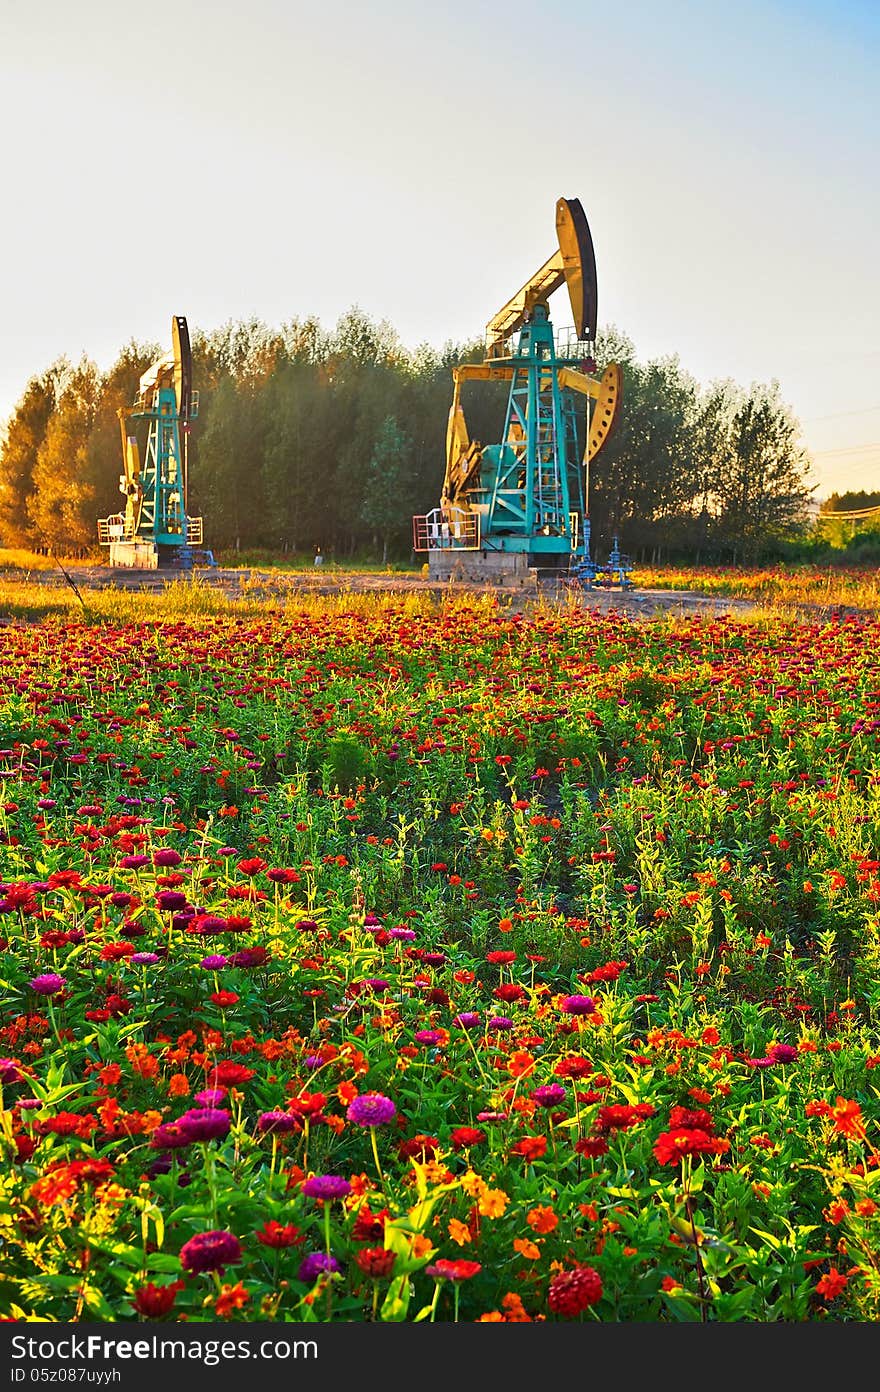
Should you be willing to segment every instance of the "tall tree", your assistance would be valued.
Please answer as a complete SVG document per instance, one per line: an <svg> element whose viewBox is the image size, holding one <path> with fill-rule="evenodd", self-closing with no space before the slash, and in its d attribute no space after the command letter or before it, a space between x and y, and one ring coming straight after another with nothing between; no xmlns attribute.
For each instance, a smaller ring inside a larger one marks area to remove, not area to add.
<svg viewBox="0 0 880 1392"><path fill-rule="evenodd" d="M60 359L44 372L31 378L7 426L0 451L0 541L7 546L25 546L38 544L33 522L28 510L28 502L34 490L33 477L38 455L54 410L60 382L71 368L66 359Z"/></svg>
<svg viewBox="0 0 880 1392"><path fill-rule="evenodd" d="M95 541L95 486L89 480L87 449L94 421L99 389L99 374L94 363L84 358L62 379L56 408L49 421L33 470L33 491L26 502L35 540L60 554L89 547Z"/></svg>
<svg viewBox="0 0 880 1392"><path fill-rule="evenodd" d="M804 525L807 515L807 506L813 490L806 484L809 462L805 448L799 443L799 426L789 407L781 400L779 384L775 379L768 385L754 384L747 392L740 390L733 395L727 444L720 457L715 486L719 534L736 559L756 561L781 539Z"/></svg>
<svg viewBox="0 0 880 1392"><path fill-rule="evenodd" d="M383 421L376 438L366 475L365 495L361 514L364 521L378 533L382 544L382 563L387 564L390 537L396 531L402 531L412 516L411 485L408 469L412 451L412 442L400 428L395 417L389 414Z"/></svg>

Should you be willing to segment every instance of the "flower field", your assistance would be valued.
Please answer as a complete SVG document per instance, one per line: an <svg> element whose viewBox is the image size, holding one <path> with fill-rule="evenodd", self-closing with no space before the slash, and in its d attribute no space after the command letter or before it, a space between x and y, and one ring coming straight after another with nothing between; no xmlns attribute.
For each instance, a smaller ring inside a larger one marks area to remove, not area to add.
<svg viewBox="0 0 880 1392"><path fill-rule="evenodd" d="M644 623L549 605L518 615L487 599L388 598L137 621L50 618L0 627L0 1104L0 1316L47 1321L875 1321L880 1315L880 1142L876 1113L880 1069L880 621L697 617Z"/></svg>
<svg viewBox="0 0 880 1392"><path fill-rule="evenodd" d="M691 590L718 597L732 597L785 606L841 606L876 610L880 601L880 581L876 567L807 564L794 565L685 567L637 565L635 574L638 585L648 589Z"/></svg>

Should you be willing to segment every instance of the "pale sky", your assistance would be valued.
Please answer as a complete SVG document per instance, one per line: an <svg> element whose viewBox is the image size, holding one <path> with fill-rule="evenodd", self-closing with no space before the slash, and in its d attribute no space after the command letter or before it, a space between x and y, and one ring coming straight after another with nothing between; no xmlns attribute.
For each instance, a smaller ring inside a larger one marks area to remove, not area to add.
<svg viewBox="0 0 880 1392"><path fill-rule="evenodd" d="M599 321L628 333L641 360L673 352L701 384L728 376L744 386L777 378L813 455L816 490L880 487L880 281L878 277L880 4L875 0L632 0L614 7L596 0L372 0L368 3L285 0L150 0L137 6L118 0L0 0L0 121L5 194L0 227L0 421L8 417L29 379L61 354L89 356L106 369L130 339L170 344L170 316L184 313L192 332L255 316L273 326L314 313L328 330L351 305L393 323L406 347L471 338L555 248L555 201L561 196L581 198L598 257ZM563 292L552 305L557 324L571 320Z"/></svg>

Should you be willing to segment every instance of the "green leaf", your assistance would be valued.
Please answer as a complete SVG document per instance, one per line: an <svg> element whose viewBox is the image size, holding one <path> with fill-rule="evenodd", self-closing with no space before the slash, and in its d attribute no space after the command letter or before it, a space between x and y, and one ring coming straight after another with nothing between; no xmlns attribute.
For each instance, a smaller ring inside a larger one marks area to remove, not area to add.
<svg viewBox="0 0 880 1392"><path fill-rule="evenodd" d="M391 1281L386 1297L380 1310L380 1317L383 1322L400 1322L405 1319L410 1299L410 1287L408 1275L400 1275Z"/></svg>

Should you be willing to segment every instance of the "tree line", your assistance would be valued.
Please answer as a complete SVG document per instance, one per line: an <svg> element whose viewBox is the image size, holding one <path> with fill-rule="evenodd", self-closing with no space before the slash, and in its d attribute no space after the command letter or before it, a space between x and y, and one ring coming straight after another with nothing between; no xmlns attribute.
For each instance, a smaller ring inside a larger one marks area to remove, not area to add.
<svg viewBox="0 0 880 1392"><path fill-rule="evenodd" d="M254 319L192 334L194 387L200 392L199 414L188 437L189 513L204 517L206 544L220 550L321 551L334 558L410 559L412 542L411 516L437 506L444 476L446 421L452 393L451 369L459 363L483 360L482 340L405 350L391 324L375 321L354 306L328 331L315 319L293 320L276 329ZM642 363L627 335L611 327L595 345L598 367L615 360L624 368L623 406L614 434L591 466L589 491L594 553L601 559L616 534L623 549L640 559L756 560L805 526L810 495L807 455L798 441L799 426L774 383L745 388L728 380L701 387L673 355ZM118 408L132 406L141 375L166 349L131 341L106 373L89 360L58 360L28 382L0 440L0 545L48 549L58 555L96 551L96 519L121 510ZM470 383L462 396L472 438L488 444L501 438L507 393L505 384Z"/></svg>

